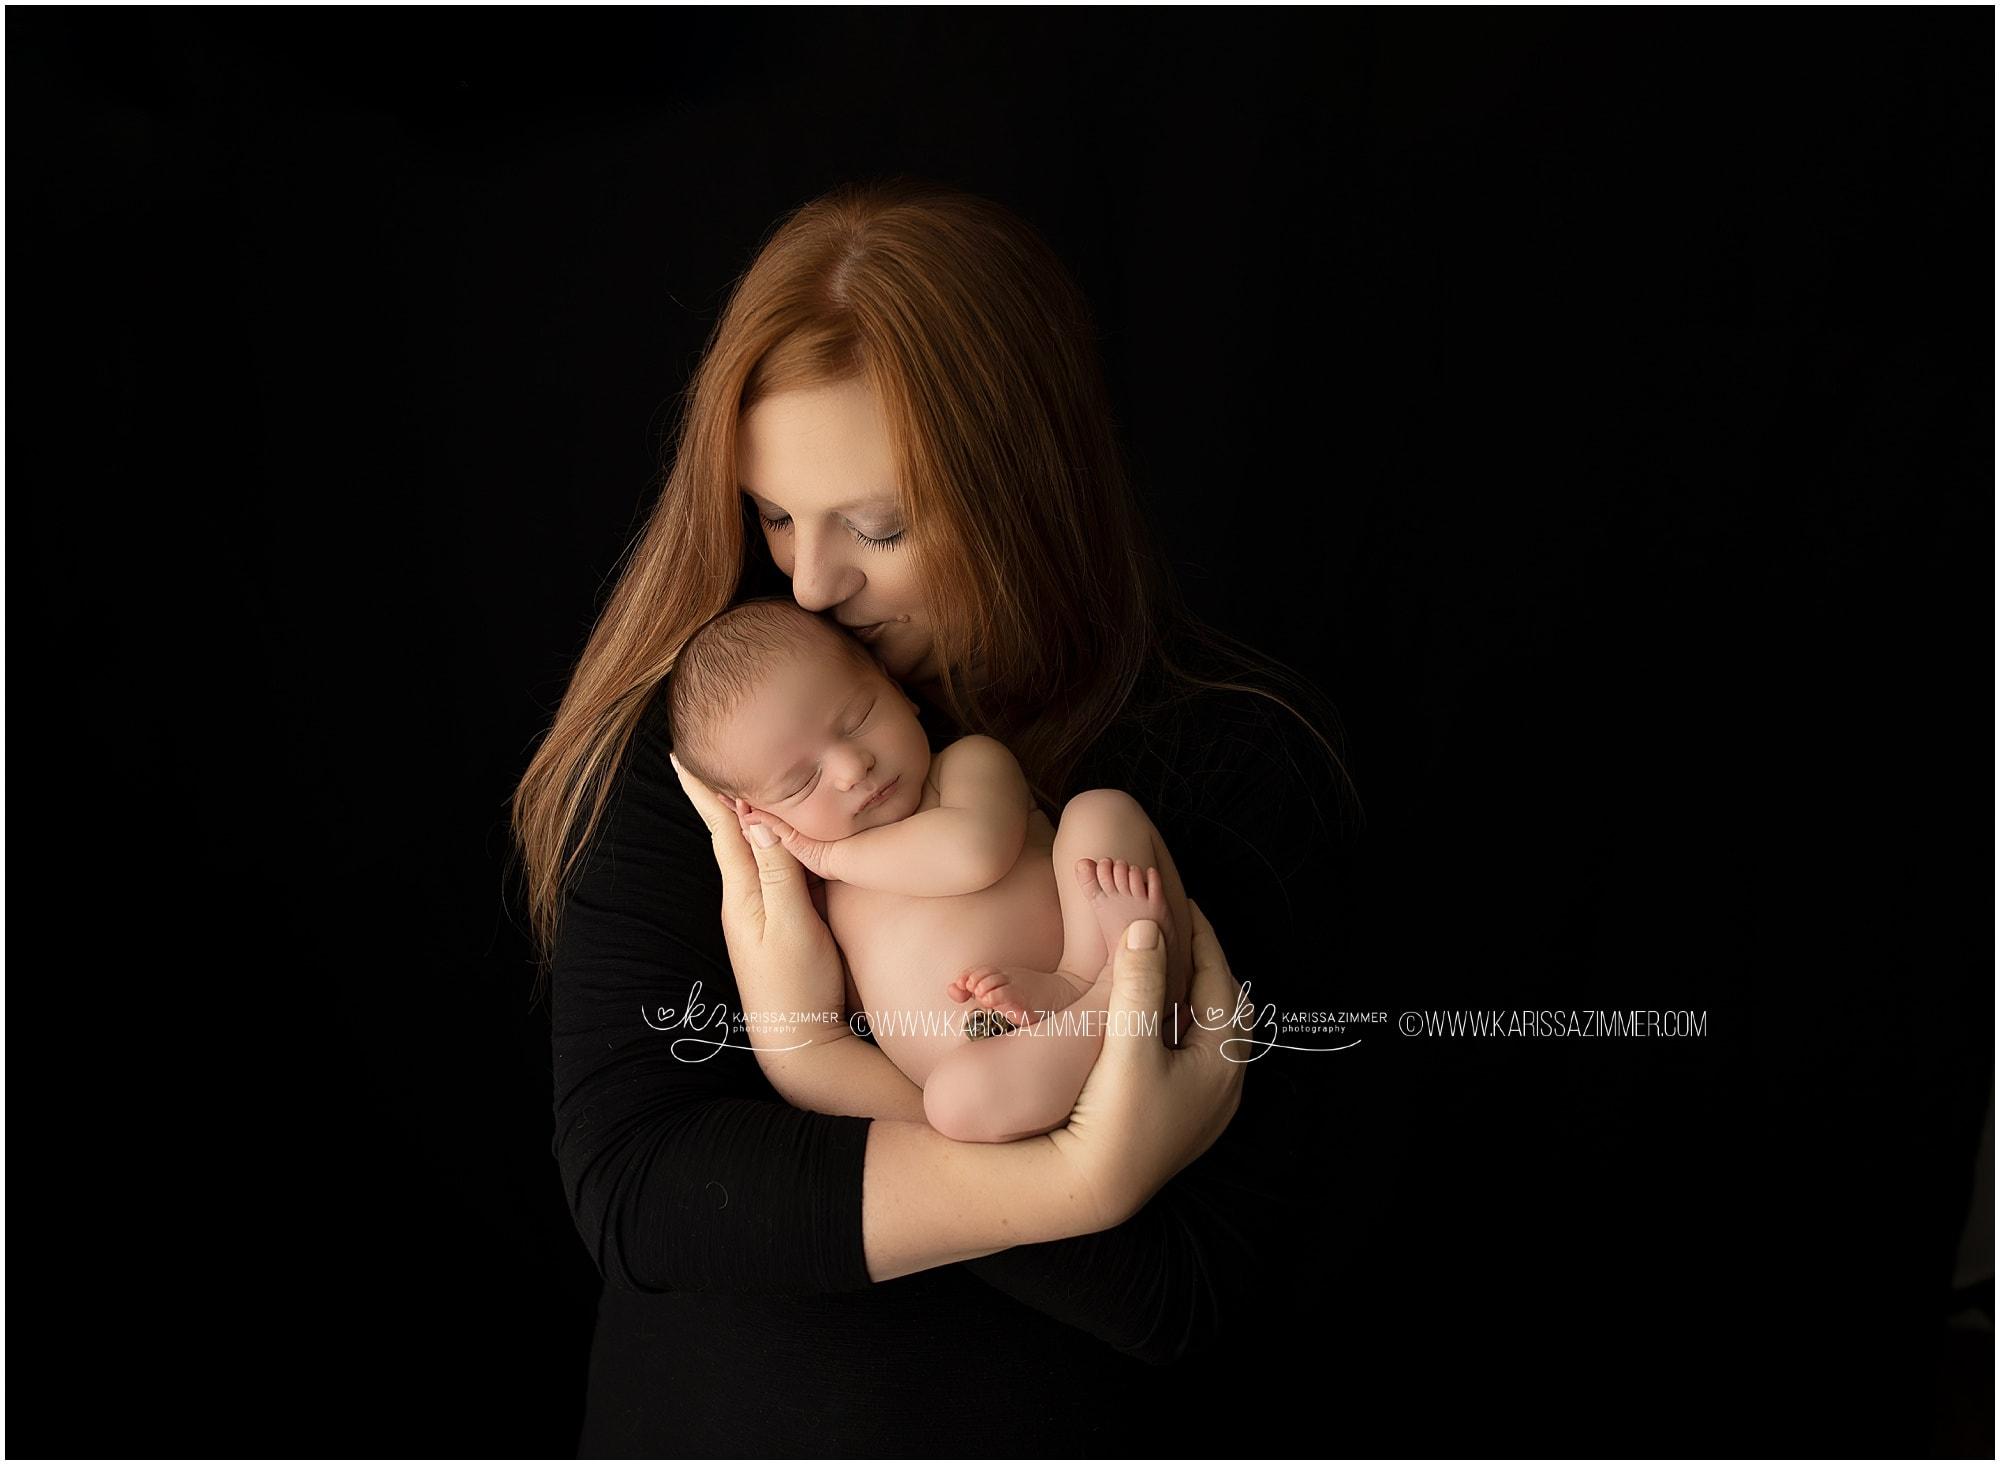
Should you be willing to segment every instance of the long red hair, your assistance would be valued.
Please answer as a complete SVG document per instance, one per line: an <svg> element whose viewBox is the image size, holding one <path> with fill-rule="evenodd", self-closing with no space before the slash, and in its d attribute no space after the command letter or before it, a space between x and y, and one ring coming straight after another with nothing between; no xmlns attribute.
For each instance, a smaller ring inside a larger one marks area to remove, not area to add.
<svg viewBox="0 0 2000 1465"><path fill-rule="evenodd" d="M784 217L733 290L684 395L664 490L627 556L557 710L515 793L512 810L535 939L545 958L553 951L565 884L597 827L632 730L690 634L738 597L752 546L735 470L737 424L751 406L773 394L863 377L880 395L896 457L904 521L934 628L942 707L964 732L987 732L1012 748L1045 808L1059 810L1080 756L1123 711L1149 668L1154 686L1231 687L1293 705L1274 685L1312 701L1312 691L1268 661L1194 621L1183 608L1136 502L1114 424L1088 305L1057 257L1031 227L996 202L901 178L841 187ZM1193 637L1238 674L1204 678L1177 665L1169 648Z"/></svg>

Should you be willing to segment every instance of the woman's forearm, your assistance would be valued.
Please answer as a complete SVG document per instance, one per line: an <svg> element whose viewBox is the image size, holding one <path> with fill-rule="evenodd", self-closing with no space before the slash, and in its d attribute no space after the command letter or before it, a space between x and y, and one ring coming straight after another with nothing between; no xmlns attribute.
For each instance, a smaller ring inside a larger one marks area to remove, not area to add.
<svg viewBox="0 0 2000 1465"><path fill-rule="evenodd" d="M765 1067L772 1085L794 1107L830 1114L870 1115L863 1175L863 1250L870 1278L879 1282L932 1267L984 1256L1016 1246L1082 1235L1110 1223L1092 1219L1096 1200L1049 1135L995 1145L949 1140L926 1122L922 1091L873 1045L853 1036L815 1045Z"/></svg>
<svg viewBox="0 0 2000 1465"><path fill-rule="evenodd" d="M877 1119L868 1130L863 1180L863 1237L869 1279L876 1282L1029 1244L1085 1234L1115 1223L1049 1134L995 1145L950 1140L927 1124Z"/></svg>

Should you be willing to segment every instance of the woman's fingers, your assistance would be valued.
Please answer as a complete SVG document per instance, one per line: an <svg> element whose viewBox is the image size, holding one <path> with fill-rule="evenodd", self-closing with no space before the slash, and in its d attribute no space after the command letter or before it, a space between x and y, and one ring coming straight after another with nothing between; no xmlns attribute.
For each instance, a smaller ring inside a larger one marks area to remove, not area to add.
<svg viewBox="0 0 2000 1465"><path fill-rule="evenodd" d="M726 833L740 841L740 826L732 805L679 763L677 757L670 752L669 757L683 790L714 840L721 846Z"/></svg>
<svg viewBox="0 0 2000 1465"><path fill-rule="evenodd" d="M794 832L788 824L767 812L756 809L746 801L738 800L735 806L744 837L751 846L758 873L763 916L767 923L777 921L780 934L802 930L798 924L805 916L818 923L820 919L808 881L810 873L786 845Z"/></svg>
<svg viewBox="0 0 2000 1465"><path fill-rule="evenodd" d="M669 755L684 790L711 833L712 846L722 877L725 933L732 941L747 938L763 944L773 936L812 939L813 928L824 929L807 883L804 867L782 845L767 825L745 827L735 801L722 798Z"/></svg>
<svg viewBox="0 0 2000 1465"><path fill-rule="evenodd" d="M750 841L762 891L763 907L767 921L793 922L803 917L818 918L813 908L804 865L786 849L777 832L766 823L747 827L745 834Z"/></svg>
<svg viewBox="0 0 2000 1465"><path fill-rule="evenodd" d="M1193 971L1188 998L1196 1021L1184 1047L1205 1049L1240 1063L1250 1056L1250 1051L1241 1040L1249 1038L1253 1030L1241 986L1232 975L1213 928L1193 899L1189 900Z"/></svg>
<svg viewBox="0 0 2000 1465"><path fill-rule="evenodd" d="M690 774L670 752L670 760L684 791L711 834L712 846L722 876L725 909L738 910L757 903L758 867L734 809L702 781Z"/></svg>
<svg viewBox="0 0 2000 1465"><path fill-rule="evenodd" d="M1161 1038L1163 1008L1165 1001L1166 957L1160 926L1150 919L1130 922L1118 947L1112 954L1112 975L1106 1016L1107 1028L1099 1062L1121 1066L1137 1063L1165 1065L1168 1052Z"/></svg>

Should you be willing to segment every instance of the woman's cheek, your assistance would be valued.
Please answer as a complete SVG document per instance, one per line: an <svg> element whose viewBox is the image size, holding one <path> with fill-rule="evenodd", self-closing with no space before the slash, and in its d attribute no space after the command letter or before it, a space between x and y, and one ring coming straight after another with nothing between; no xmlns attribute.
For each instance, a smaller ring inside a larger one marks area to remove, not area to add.
<svg viewBox="0 0 2000 1465"><path fill-rule="evenodd" d="M925 669L931 660L932 640L926 632L913 630L895 649L896 673L899 677L907 678Z"/></svg>

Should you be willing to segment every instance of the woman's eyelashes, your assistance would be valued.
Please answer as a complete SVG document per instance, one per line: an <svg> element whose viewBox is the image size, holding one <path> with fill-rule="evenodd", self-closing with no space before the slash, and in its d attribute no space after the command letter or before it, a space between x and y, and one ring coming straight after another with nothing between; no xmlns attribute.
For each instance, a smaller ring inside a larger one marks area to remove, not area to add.
<svg viewBox="0 0 2000 1465"><path fill-rule="evenodd" d="M906 531L900 529L891 535L879 538L870 536L843 521L844 526L856 541L867 547L885 549L894 548L903 538ZM789 515L774 517L758 510L758 516L762 523L774 532L783 532L791 526L792 521Z"/></svg>

